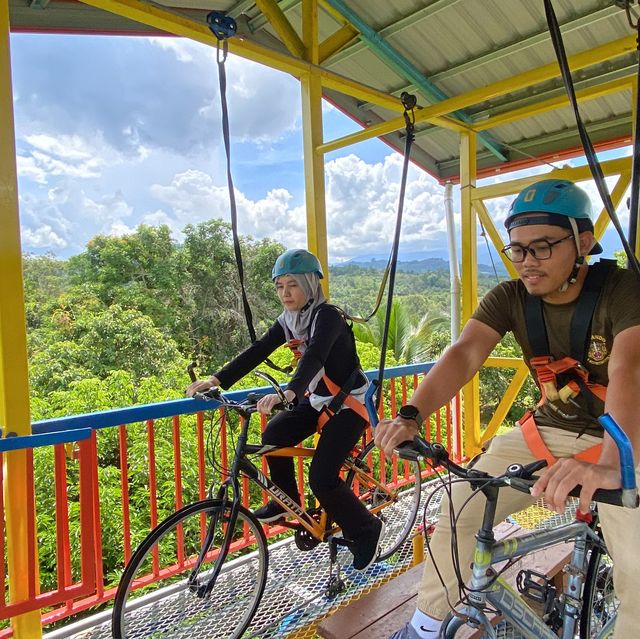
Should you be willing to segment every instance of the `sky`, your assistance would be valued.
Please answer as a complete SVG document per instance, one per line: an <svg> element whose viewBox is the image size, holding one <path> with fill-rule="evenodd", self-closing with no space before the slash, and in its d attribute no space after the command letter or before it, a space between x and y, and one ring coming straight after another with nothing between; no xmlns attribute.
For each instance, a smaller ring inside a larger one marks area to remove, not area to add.
<svg viewBox="0 0 640 639"><path fill-rule="evenodd" d="M217 70L214 49L186 40L164 37L158 38L12 34L11 45L21 226L23 252L51 253L64 258L83 251L88 240L97 234L120 235L133 232L139 224L167 224L178 242L185 226L216 217L229 221L225 158L222 141ZM240 233L259 239L269 236L289 248L306 245L300 97L299 82L290 76L230 55L227 62L232 162ZM367 255L388 255L395 221L403 157L376 139L326 155L326 196L330 259L331 264ZM401 253L447 250L442 186L428 174L411 165L406 193ZM359 129L358 125L328 104L324 104L324 139L331 140ZM511 197L492 200L489 209L498 223L505 218ZM600 204L593 185L585 184L599 210ZM616 240L609 237L604 245L618 248ZM459 209L456 189L453 208ZM623 227L628 223L621 209Z"/></svg>

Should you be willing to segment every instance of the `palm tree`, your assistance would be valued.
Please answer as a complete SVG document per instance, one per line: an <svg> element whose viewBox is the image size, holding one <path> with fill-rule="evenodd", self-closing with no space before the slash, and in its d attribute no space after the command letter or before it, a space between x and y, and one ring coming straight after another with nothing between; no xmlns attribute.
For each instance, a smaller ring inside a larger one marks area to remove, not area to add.
<svg viewBox="0 0 640 639"><path fill-rule="evenodd" d="M400 363L413 363L425 361L431 356L430 350L431 338L437 330L447 328L448 322L447 318L441 316L428 313L421 318L417 325L413 323L409 312L400 300L394 300L392 304L387 345L387 350L391 351L396 361ZM364 343L372 344L380 348L382 344L382 338L384 327L385 311L381 308L367 324L354 324L354 333L357 340Z"/></svg>

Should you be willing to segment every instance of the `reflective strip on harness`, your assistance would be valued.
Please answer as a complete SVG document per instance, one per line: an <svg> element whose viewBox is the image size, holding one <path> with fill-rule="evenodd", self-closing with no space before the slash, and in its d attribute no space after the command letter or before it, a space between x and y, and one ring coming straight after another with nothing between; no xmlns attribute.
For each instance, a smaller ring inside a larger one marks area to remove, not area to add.
<svg viewBox="0 0 640 639"><path fill-rule="evenodd" d="M545 459L550 467L557 461L544 442L540 434L532 412L528 410L518 423L521 429L523 436L528 447L536 459ZM573 456L576 460L592 463L597 463L601 454L602 444L597 444Z"/></svg>
<svg viewBox="0 0 640 639"><path fill-rule="evenodd" d="M365 406L356 400L353 396L349 394L343 399L345 400L341 403L355 412L359 415L368 423L369 419L368 413ZM318 419L318 423L317 432L320 433L325 425L335 413L331 412L326 406L320 413ZM341 388L333 382L325 375L322 379L330 393L335 396L341 392Z"/></svg>

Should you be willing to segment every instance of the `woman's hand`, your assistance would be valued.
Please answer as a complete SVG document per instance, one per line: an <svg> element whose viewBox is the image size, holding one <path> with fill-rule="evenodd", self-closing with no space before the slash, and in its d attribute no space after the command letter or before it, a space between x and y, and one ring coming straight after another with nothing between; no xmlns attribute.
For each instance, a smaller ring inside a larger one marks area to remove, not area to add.
<svg viewBox="0 0 640 639"><path fill-rule="evenodd" d="M269 415L273 411L274 407L281 403L281 398L276 394L268 394L261 398L256 405L258 412L265 415ZM291 390L284 390L284 395L289 403L295 399L295 393Z"/></svg>
<svg viewBox="0 0 640 639"><path fill-rule="evenodd" d="M208 379L204 380L197 380L191 383L186 390L186 395L189 397L193 397L194 394L198 392L203 392L211 388L220 386L220 383L216 376L212 376Z"/></svg>

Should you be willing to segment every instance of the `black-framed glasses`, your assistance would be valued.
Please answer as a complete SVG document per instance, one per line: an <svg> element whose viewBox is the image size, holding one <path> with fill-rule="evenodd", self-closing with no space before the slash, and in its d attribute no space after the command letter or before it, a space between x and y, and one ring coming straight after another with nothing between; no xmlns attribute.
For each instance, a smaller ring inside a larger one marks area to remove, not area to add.
<svg viewBox="0 0 640 639"><path fill-rule="evenodd" d="M536 240L525 246L518 244L509 244L503 247L501 251L512 263L522 263L525 259L528 252L533 258L537 260L545 260L550 258L552 254L552 247L574 236L572 233L560 239L552 242L545 239Z"/></svg>

